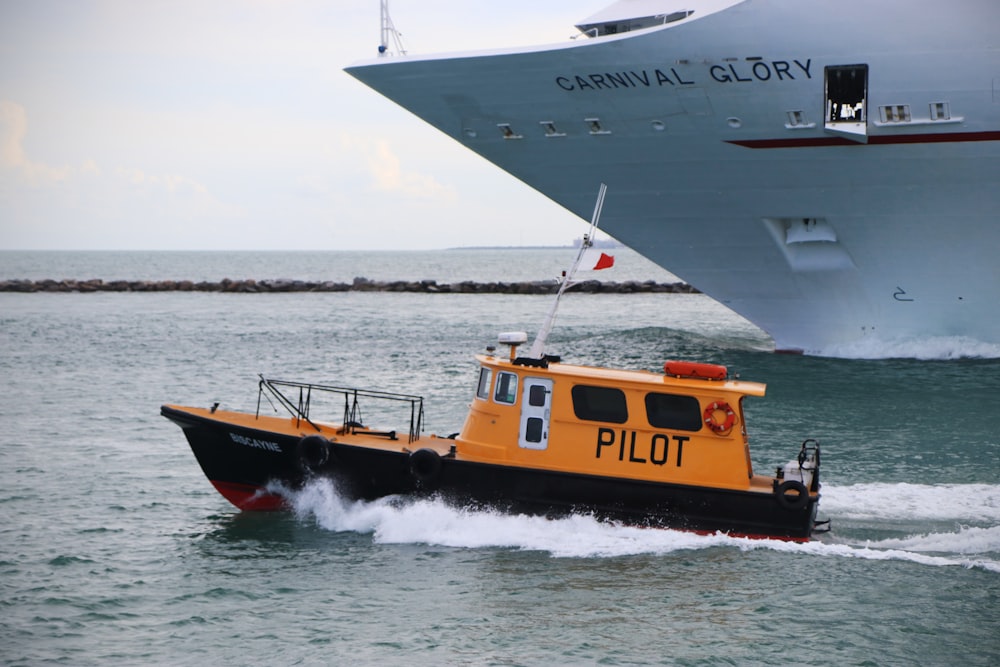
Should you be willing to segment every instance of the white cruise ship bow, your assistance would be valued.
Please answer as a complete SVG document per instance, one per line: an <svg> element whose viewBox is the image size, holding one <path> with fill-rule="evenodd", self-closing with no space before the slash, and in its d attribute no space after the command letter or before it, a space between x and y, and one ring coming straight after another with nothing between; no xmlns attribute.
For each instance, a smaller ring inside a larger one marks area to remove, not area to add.
<svg viewBox="0 0 1000 667"><path fill-rule="evenodd" d="M349 66L347 72L585 220L589 217L598 183L608 183L602 229L770 333L778 350L845 356L864 343L959 338L1000 346L1000 5L992 0L962 0L935 6L900 1L706 0L624 0L579 23L581 37L563 44L460 54L379 58Z"/></svg>

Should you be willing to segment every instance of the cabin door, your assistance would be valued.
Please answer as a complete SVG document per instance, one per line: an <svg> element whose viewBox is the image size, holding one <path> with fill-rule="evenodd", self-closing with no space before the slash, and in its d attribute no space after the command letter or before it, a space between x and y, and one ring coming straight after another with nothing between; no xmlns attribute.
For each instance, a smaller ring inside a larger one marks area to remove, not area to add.
<svg viewBox="0 0 1000 667"><path fill-rule="evenodd" d="M551 407L552 379L526 377L523 383L519 437L519 447L542 450L547 448Z"/></svg>
<svg viewBox="0 0 1000 667"><path fill-rule="evenodd" d="M841 136L860 143L867 143L867 119L868 67L865 63L860 65L829 66L825 67L826 107L826 115L824 128L827 132Z"/></svg>

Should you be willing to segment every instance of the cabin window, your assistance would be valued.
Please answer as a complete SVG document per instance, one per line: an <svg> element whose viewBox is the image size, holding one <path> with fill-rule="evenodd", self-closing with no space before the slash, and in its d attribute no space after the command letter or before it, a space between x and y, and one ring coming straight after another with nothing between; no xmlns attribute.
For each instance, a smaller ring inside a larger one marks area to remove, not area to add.
<svg viewBox="0 0 1000 667"><path fill-rule="evenodd" d="M500 372L497 377L496 390L494 396L495 401L500 403L511 404L515 403L518 381L516 374L507 372Z"/></svg>
<svg viewBox="0 0 1000 667"><path fill-rule="evenodd" d="M491 369L483 367L480 371L479 379L476 393L477 397L484 400L488 399L491 387L492 373Z"/></svg>
<svg viewBox="0 0 1000 667"><path fill-rule="evenodd" d="M616 423L625 423L628 419L628 413L625 395L621 389L581 385L573 386L571 391L575 414L578 419Z"/></svg>
<svg viewBox="0 0 1000 667"><path fill-rule="evenodd" d="M545 406L548 391L544 385L533 385L529 387L528 402L530 406L541 407Z"/></svg>
<svg viewBox="0 0 1000 667"><path fill-rule="evenodd" d="M544 423L542 419L537 417L530 417L526 419L524 440L530 443L541 443L543 439L543 429Z"/></svg>
<svg viewBox="0 0 1000 667"><path fill-rule="evenodd" d="M656 428L691 431L699 431L702 426L702 416L698 399L691 396L655 393L648 393L645 398L647 417L649 424Z"/></svg>

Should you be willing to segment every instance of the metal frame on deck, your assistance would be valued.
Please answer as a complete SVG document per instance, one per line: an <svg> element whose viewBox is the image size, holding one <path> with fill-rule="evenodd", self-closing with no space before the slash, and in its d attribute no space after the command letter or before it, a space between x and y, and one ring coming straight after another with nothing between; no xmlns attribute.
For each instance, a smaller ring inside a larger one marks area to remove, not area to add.
<svg viewBox="0 0 1000 667"><path fill-rule="evenodd" d="M356 433L360 431L375 435L383 435L395 440L395 431L377 432L366 429L362 424L362 417L359 399L369 399L402 403L408 403L410 407L410 421L408 439L410 443L417 439L422 430L424 413L423 400L421 396L299 382L270 379L260 375L256 416L260 416L261 397L276 399L296 420L304 421L320 432L320 427L310 419L310 407L314 391L343 396L344 406L341 433ZM298 394L297 402L287 395L296 390Z"/></svg>

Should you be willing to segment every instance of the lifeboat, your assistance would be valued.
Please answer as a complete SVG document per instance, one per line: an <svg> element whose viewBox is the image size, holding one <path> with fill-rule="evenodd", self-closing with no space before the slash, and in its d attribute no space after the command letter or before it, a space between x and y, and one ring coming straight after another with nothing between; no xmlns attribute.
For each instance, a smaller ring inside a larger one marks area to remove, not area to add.
<svg viewBox="0 0 1000 667"><path fill-rule="evenodd" d="M685 361L669 360L664 363L664 374L674 376L680 378L697 378L713 380L725 380L728 376L728 371L727 367L720 365Z"/></svg>

